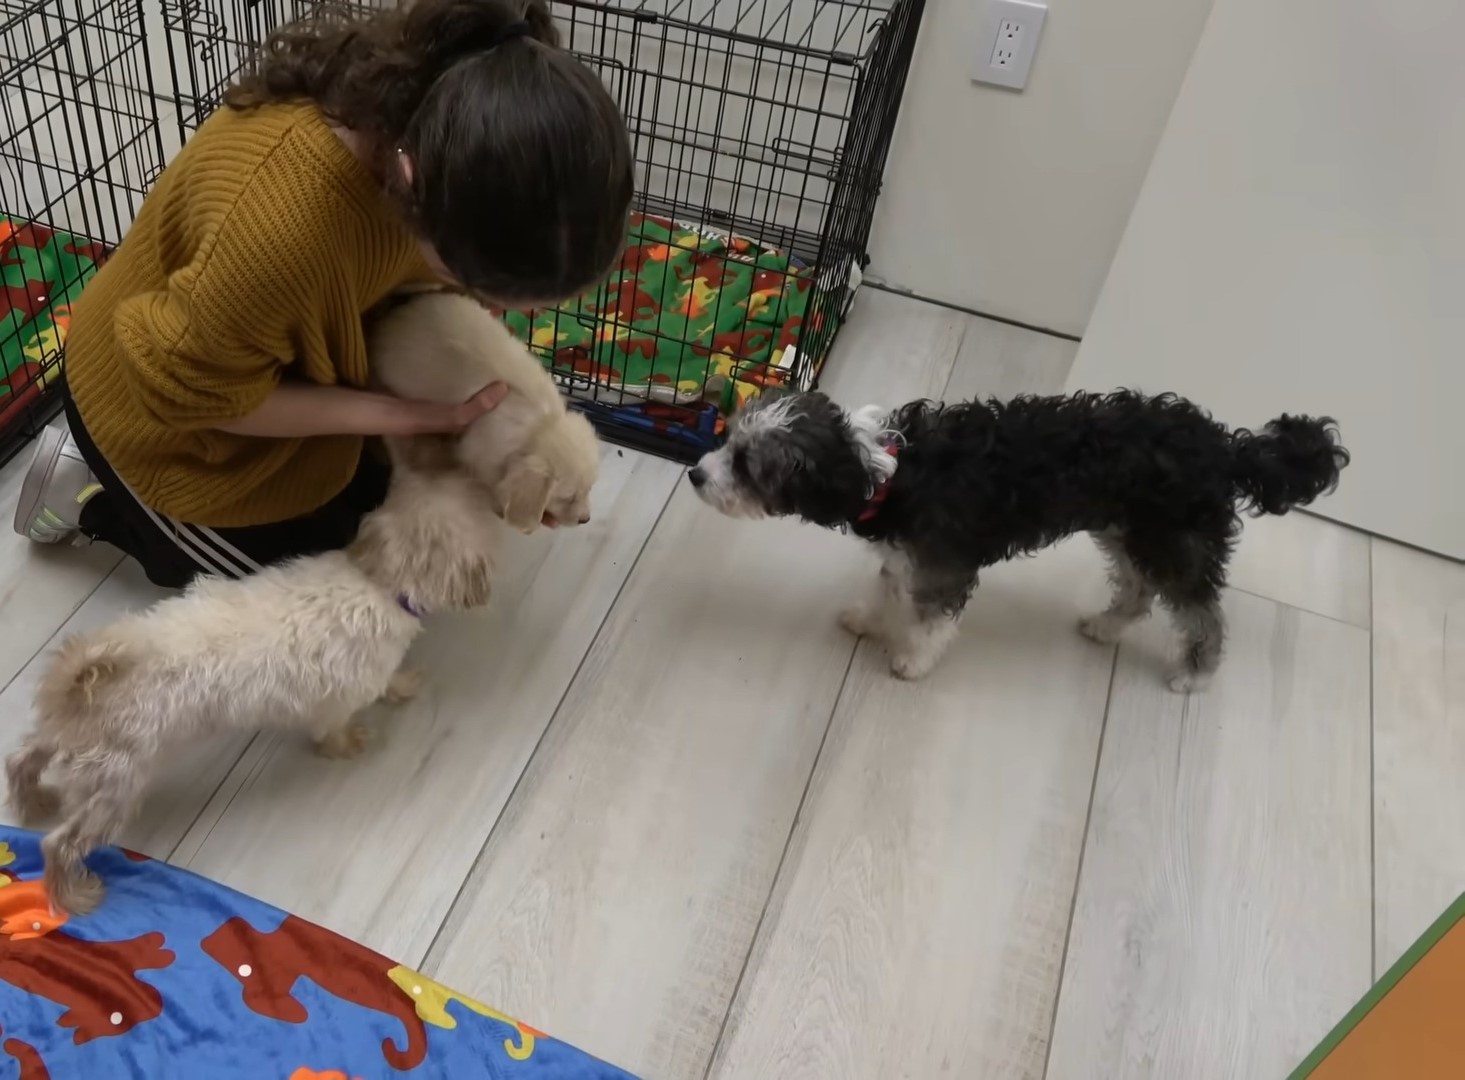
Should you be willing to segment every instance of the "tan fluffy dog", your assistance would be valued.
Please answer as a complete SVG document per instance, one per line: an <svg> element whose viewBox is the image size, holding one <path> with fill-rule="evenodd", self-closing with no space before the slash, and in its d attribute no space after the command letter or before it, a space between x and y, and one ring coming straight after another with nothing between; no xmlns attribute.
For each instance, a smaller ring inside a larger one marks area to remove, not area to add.
<svg viewBox="0 0 1465 1080"><path fill-rule="evenodd" d="M241 579L199 578L181 595L64 642L37 688L37 728L7 762L10 802L24 821L47 817L64 805L64 819L43 841L47 892L56 908L73 913L89 912L100 901L103 887L82 861L90 851L112 840L135 811L158 758L185 738L264 728L297 729L312 736L323 754L348 757L363 748L365 732L355 715L376 700L408 701L417 689L417 675L401 666L426 611L467 609L487 603L502 526L479 482L464 471L424 474L397 467L384 505L364 519L359 536L348 550L298 558ZM41 783L42 772L55 758L60 790Z"/></svg>
<svg viewBox="0 0 1465 1080"><path fill-rule="evenodd" d="M582 524L589 520L589 493L598 475L599 450L592 427L582 414L570 410L548 372L493 314L470 298L450 292L426 292L409 297L377 320L368 337L373 379L398 396L445 403L463 402L490 382L502 381L511 388L507 399L456 439L456 459L484 481L494 494L504 519L527 533L542 524L549 526ZM417 440L419 454L430 444Z"/></svg>

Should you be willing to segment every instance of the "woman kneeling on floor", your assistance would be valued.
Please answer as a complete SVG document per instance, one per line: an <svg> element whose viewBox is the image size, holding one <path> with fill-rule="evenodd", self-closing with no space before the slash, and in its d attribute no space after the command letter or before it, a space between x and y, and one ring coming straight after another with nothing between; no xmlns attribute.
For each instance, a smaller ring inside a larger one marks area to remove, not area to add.
<svg viewBox="0 0 1465 1080"><path fill-rule="evenodd" d="M578 294L601 278L621 252L632 188L632 156L623 120L597 76L560 48L543 0L420 0L358 21L313 21L274 33L253 73L237 84L156 182L126 239L74 305L66 353L65 410L70 433L48 428L41 438L14 517L16 530L39 543L106 540L139 560L154 583L180 587L197 573L239 576L279 559L345 546L386 491L386 465L364 442L370 436L457 431L496 405L506 391L493 385L457 407L407 400L369 390L363 314L396 291L446 283L502 306L538 306Z"/></svg>

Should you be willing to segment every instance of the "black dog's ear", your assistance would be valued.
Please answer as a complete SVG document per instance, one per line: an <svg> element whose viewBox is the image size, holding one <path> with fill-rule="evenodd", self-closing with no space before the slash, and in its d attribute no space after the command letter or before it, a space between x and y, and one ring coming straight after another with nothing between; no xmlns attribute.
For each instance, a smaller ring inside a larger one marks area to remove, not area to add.
<svg viewBox="0 0 1465 1080"><path fill-rule="evenodd" d="M843 411L823 394L811 393L800 396L795 407L799 414L781 440L781 487L788 504L781 512L795 514L817 525L833 526L845 523L858 514L869 496L869 477Z"/></svg>
<svg viewBox="0 0 1465 1080"><path fill-rule="evenodd" d="M787 489L799 515L809 522L826 527L832 527L847 523L857 516L867 502L869 481L865 470L856 455L842 455L826 466L797 468L789 477Z"/></svg>

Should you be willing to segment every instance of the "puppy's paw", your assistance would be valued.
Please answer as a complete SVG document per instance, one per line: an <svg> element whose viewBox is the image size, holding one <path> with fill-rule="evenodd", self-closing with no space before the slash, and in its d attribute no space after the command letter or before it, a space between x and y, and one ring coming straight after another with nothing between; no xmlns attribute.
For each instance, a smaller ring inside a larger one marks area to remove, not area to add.
<svg viewBox="0 0 1465 1080"><path fill-rule="evenodd" d="M1081 618L1078 623L1078 630L1085 637L1099 644L1114 644L1119 640L1128 622L1117 619L1107 613L1098 613Z"/></svg>
<svg viewBox="0 0 1465 1080"><path fill-rule="evenodd" d="M315 738L315 750L324 757L336 759L349 759L359 756L366 748L370 740L370 733L368 727L360 721L353 721L342 727L333 729Z"/></svg>
<svg viewBox="0 0 1465 1080"><path fill-rule="evenodd" d="M1187 667L1178 667L1171 672L1168 677L1168 686L1174 693L1185 694L1203 691L1209 684L1211 677L1209 673L1199 672L1192 670Z"/></svg>
<svg viewBox="0 0 1465 1080"><path fill-rule="evenodd" d="M839 616L839 620L841 627L851 634L858 637L873 636L876 632L876 621L875 613L866 605L858 605L844 609Z"/></svg>
<svg viewBox="0 0 1465 1080"><path fill-rule="evenodd" d="M423 673L417 668L401 668L393 674L382 697L385 702L396 705L404 704L413 700L420 692L423 681Z"/></svg>

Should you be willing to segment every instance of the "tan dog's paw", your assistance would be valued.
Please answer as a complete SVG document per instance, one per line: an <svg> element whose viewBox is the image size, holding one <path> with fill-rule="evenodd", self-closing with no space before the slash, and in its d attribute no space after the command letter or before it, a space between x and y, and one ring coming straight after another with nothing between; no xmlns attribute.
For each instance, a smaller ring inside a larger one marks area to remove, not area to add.
<svg viewBox="0 0 1465 1080"><path fill-rule="evenodd" d="M324 757L336 759L349 759L360 755L366 748L370 740L369 728L361 721L353 721L340 728L336 728L317 736L315 740L316 751Z"/></svg>
<svg viewBox="0 0 1465 1080"><path fill-rule="evenodd" d="M415 699L421 690L424 678L420 669L403 667L393 674L381 699L390 704L399 705L407 703Z"/></svg>

